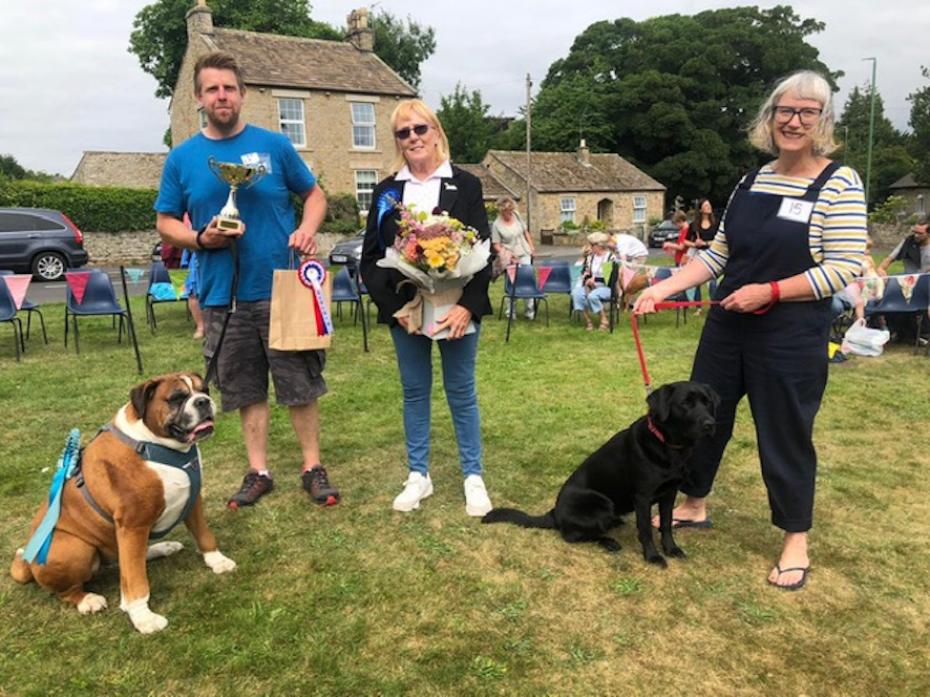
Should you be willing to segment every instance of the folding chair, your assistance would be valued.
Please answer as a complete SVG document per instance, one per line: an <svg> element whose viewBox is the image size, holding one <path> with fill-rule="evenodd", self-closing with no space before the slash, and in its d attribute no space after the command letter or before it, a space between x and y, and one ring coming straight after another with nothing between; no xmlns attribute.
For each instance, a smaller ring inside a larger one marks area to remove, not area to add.
<svg viewBox="0 0 930 697"><path fill-rule="evenodd" d="M570 319L572 314L571 294L572 290L572 283L571 268L569 262L556 260L551 262L543 262L538 265L543 266L548 266L551 271L542 290L547 294L563 294L567 295L569 299L568 306L568 314Z"/></svg>
<svg viewBox="0 0 930 697"><path fill-rule="evenodd" d="M25 350L22 325L20 318L17 315L17 309L12 295L5 283L0 278L0 322L7 322L12 325L14 332L14 341L16 353L16 359L19 363L21 354Z"/></svg>
<svg viewBox="0 0 930 697"><path fill-rule="evenodd" d="M112 316L114 324L117 317L119 318L119 325L118 342L121 343L122 335L127 313L119 304L111 280L105 272L98 270L83 272L89 274L82 301L78 303L72 292L70 284L67 288L64 318L65 322L64 344L67 348L69 327L68 320L70 315L73 325L76 352L79 353L79 338L77 317L82 316Z"/></svg>
<svg viewBox="0 0 930 697"><path fill-rule="evenodd" d="M43 335L44 343L48 345L48 340L43 316L37 304L27 299L24 299L18 311L27 312L27 324L25 337L28 339L31 333L31 321L33 313L38 315ZM0 269L0 277L14 274L13 270Z"/></svg>
<svg viewBox="0 0 930 697"><path fill-rule="evenodd" d="M536 281L535 269L532 264L516 264L515 283L511 284L509 273L505 273L504 295L501 300L498 320L502 318L504 302L508 299L517 300L534 300L537 304L537 312L539 301L546 304L546 326L549 327L549 315L547 294L540 290Z"/></svg>
<svg viewBox="0 0 930 697"><path fill-rule="evenodd" d="M170 273L162 260L152 262L149 271L149 281L145 301L147 322L152 332L156 331L157 325L154 308L156 304L175 302L184 302L187 306L187 296L183 294L179 298L175 293ZM170 287L173 297L159 297L158 290L166 288ZM160 284L154 291L153 288L156 284ZM188 309L188 318L191 316Z"/></svg>

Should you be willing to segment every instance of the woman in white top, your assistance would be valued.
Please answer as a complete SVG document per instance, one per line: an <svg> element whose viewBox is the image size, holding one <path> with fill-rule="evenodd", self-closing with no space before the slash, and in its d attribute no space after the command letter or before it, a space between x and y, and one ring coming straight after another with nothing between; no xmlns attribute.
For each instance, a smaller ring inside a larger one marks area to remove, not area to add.
<svg viewBox="0 0 930 697"><path fill-rule="evenodd" d="M494 252L499 256L503 267L513 263L524 265L532 263L532 258L535 254L535 247L530 233L517 212L514 201L508 197L503 197L497 200L498 214L491 227L491 236ZM533 319L535 315L535 301L529 298L526 302L526 319ZM515 308L510 307L509 311L512 316L515 312Z"/></svg>
<svg viewBox="0 0 930 697"><path fill-rule="evenodd" d="M600 331L606 331L609 326L603 303L610 300L611 292L608 284L610 272L606 267L615 260L607 245L610 237L601 231L589 234L587 240L592 249L582 260L583 267L580 282L572 291L573 310L583 311L588 332L593 330L592 313L600 315Z"/></svg>

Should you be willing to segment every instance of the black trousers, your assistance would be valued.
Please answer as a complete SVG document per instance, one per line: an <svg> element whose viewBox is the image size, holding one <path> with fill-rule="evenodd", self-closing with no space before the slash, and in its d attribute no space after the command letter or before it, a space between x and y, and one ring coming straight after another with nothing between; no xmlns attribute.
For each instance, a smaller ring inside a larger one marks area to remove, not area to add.
<svg viewBox="0 0 930 697"><path fill-rule="evenodd" d="M789 532L805 532L812 526L816 465L816 454L812 440L813 423L821 402L828 375L827 348L829 326L819 308L803 307L809 303L785 303L775 307L771 317L738 314L715 308L709 316L695 358L691 379L711 385L721 396L715 435L698 442L686 482L681 489L686 495L703 497L709 494L727 444L731 437L737 404L747 394L756 429L763 480L767 489L773 525Z"/></svg>

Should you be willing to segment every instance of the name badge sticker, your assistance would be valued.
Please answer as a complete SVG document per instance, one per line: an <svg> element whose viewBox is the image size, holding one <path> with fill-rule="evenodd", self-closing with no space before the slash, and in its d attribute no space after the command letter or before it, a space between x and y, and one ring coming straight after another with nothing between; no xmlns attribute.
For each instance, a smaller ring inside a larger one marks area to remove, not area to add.
<svg viewBox="0 0 930 697"><path fill-rule="evenodd" d="M788 197L783 197L778 214L779 218L802 223L807 223L810 219L812 213L814 202Z"/></svg>
<svg viewBox="0 0 930 697"><path fill-rule="evenodd" d="M266 174L272 174L271 158L269 153L264 153L252 152L241 155L241 162L245 165L254 167L260 165L264 166Z"/></svg>

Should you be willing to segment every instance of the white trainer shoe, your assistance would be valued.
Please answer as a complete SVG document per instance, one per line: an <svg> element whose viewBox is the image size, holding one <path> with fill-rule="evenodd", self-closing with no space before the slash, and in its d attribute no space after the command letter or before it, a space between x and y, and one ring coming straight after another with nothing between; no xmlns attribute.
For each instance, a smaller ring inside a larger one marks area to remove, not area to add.
<svg viewBox="0 0 930 697"><path fill-rule="evenodd" d="M492 505L490 500L484 483L480 475L468 475L464 481L464 489L466 500L466 513L470 516L479 517L483 516L492 510Z"/></svg>
<svg viewBox="0 0 930 697"><path fill-rule="evenodd" d="M393 509L402 512L409 512L418 508L421 500L433 494L433 487L429 475L424 476L418 472L410 472L409 476L405 483L405 489L393 500Z"/></svg>

